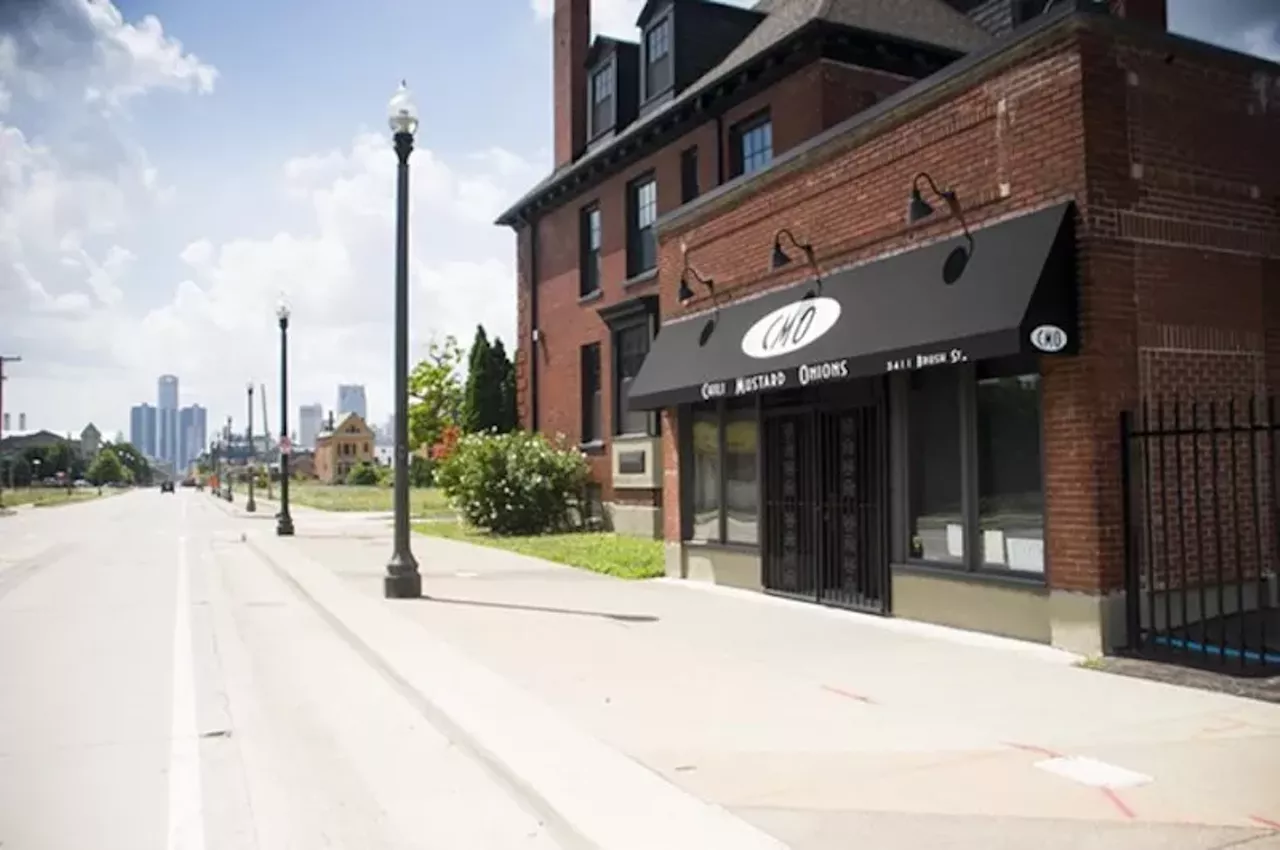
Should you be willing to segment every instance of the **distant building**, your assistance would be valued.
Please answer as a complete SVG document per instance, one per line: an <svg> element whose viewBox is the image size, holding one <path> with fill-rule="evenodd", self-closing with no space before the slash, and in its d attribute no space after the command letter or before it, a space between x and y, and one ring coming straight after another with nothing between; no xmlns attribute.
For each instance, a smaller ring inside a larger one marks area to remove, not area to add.
<svg viewBox="0 0 1280 850"><path fill-rule="evenodd" d="M300 406L298 417L299 447L310 450L315 448L316 439L323 426L324 415L323 406L318 403Z"/></svg>
<svg viewBox="0 0 1280 850"><path fill-rule="evenodd" d="M374 461L373 433L362 417L354 413L347 413L335 423L332 416L327 428L318 435L315 453L315 473L323 483L342 483L357 464Z"/></svg>
<svg viewBox="0 0 1280 850"><path fill-rule="evenodd" d="M367 421L367 405L365 387L361 385L338 385L338 396L337 413L339 417L346 413L356 413L362 420Z"/></svg>
<svg viewBox="0 0 1280 850"><path fill-rule="evenodd" d="M152 457L157 455L157 442L156 438L157 420L157 409L151 405L144 403L132 407L130 414L130 425L129 440L132 445L145 455Z"/></svg>
<svg viewBox="0 0 1280 850"><path fill-rule="evenodd" d="M158 380L158 388L156 453L158 457L168 462L176 468L180 465L179 434L180 436L179 387L178 377L171 375L163 375Z"/></svg>
<svg viewBox="0 0 1280 850"><path fill-rule="evenodd" d="M178 453L175 467L181 469L190 465L207 447L207 410L198 404L181 409L179 417Z"/></svg>
<svg viewBox="0 0 1280 850"><path fill-rule="evenodd" d="M101 447L102 439L101 432L91 422L83 430L80 435L79 446L82 456L87 460L93 459L98 453Z"/></svg>

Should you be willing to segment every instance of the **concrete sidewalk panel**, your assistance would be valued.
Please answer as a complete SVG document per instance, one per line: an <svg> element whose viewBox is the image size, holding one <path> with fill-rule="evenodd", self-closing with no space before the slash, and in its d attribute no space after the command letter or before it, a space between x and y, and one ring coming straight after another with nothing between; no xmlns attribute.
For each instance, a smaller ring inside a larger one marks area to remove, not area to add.
<svg viewBox="0 0 1280 850"><path fill-rule="evenodd" d="M355 593L324 567L274 542L254 537L252 546L298 585L319 606L350 631L469 739L471 746L486 756L531 798L539 798L590 846L615 850L782 850L785 845L716 805L702 801L571 724L549 706L451 648L393 610L422 602L385 603Z"/></svg>

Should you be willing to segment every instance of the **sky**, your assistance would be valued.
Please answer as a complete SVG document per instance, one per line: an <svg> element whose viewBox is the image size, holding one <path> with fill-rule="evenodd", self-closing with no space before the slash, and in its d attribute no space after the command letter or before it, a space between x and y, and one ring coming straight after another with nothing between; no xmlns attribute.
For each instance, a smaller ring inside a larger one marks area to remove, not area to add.
<svg viewBox="0 0 1280 850"><path fill-rule="evenodd" d="M27 427L76 432L92 421L108 436L127 431L130 406L156 400L158 375L178 375L182 403L208 407L211 426L231 414L243 428L246 382L265 383L274 403L278 389L277 305L283 296L291 306L291 408L316 401L332 409L339 383L365 383L372 421L383 422L391 410L395 160L386 123L386 103L404 77L422 115L412 166L411 265L411 341L414 360L449 333L468 345L478 323L515 349L515 243L512 231L492 225L498 214L551 167L551 0L474 0L462 4L415 0L219 0L0 0L0 355L24 358L7 366L4 411L27 414ZM1280 61L1280 0L1169 0L1172 31ZM593 30L632 39L641 0L594 0Z"/></svg>

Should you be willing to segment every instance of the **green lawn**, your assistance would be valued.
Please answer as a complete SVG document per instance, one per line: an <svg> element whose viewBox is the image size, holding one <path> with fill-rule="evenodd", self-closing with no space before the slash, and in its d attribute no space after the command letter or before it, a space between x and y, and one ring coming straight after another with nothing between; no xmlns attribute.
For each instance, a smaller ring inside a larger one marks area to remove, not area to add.
<svg viewBox="0 0 1280 850"><path fill-rule="evenodd" d="M322 510L346 512L367 512L392 511L392 487L372 486L346 486L328 485L311 482L290 482L290 502ZM411 514L415 516L453 516L442 492L432 488L412 488L410 492ZM280 485L274 484L272 494L278 497ZM236 488L243 492L243 486Z"/></svg>
<svg viewBox="0 0 1280 850"><path fill-rule="evenodd" d="M11 489L5 488L0 494L4 507L12 507L23 505L32 505L36 507L49 507L90 500L99 497L96 488L83 488L68 490L61 488L23 488ZM103 495L112 492L104 488Z"/></svg>
<svg viewBox="0 0 1280 850"><path fill-rule="evenodd" d="M663 541L599 532L589 532L519 537L498 536L464 526L455 521L414 524L414 530L422 534L502 549L619 578L630 579L654 578L665 574Z"/></svg>

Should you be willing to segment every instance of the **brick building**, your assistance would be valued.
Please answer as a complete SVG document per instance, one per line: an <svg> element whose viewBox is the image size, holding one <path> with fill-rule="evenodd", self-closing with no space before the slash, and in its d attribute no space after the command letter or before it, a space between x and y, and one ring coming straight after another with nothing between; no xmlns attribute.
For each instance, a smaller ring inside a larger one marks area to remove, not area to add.
<svg viewBox="0 0 1280 850"><path fill-rule="evenodd" d="M500 219L518 232L519 404L523 424L581 441L615 526L667 540L669 573L1098 652L1125 641L1120 416L1157 392L1208 396L1280 388L1280 169L1271 153L1280 137L1280 66L1168 34L1163 1L917 0L893 4L768 0L747 11L698 0L650 1L639 18L640 44L589 38L588 0L558 0L554 11L556 170Z"/></svg>

